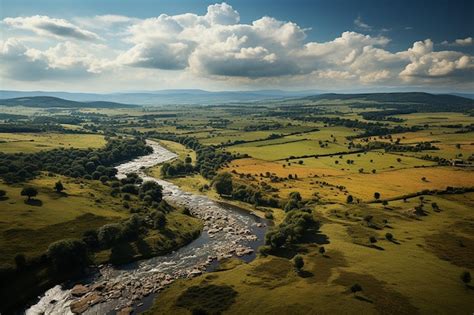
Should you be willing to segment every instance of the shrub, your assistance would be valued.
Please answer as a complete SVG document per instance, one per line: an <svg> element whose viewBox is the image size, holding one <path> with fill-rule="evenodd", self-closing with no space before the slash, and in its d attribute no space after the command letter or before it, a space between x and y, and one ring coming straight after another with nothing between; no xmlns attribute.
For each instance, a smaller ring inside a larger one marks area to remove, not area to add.
<svg viewBox="0 0 474 315"><path fill-rule="evenodd" d="M57 181L59 182L56 182L54 188L56 191L56 192L60 193L61 192L65 189L61 181Z"/></svg>
<svg viewBox="0 0 474 315"><path fill-rule="evenodd" d="M293 260L294 267L300 272L304 265L304 261L302 256L298 255L296 255Z"/></svg>
<svg viewBox="0 0 474 315"><path fill-rule="evenodd" d="M393 239L393 235L390 233L386 233L385 236L386 239L390 241L394 240Z"/></svg>
<svg viewBox="0 0 474 315"><path fill-rule="evenodd" d="M375 236L373 236L369 237L370 244L371 242L372 244L377 242L377 240Z"/></svg>
<svg viewBox="0 0 474 315"><path fill-rule="evenodd" d="M471 281L472 280L471 275L469 271L464 271L461 275L461 279L465 284L469 284Z"/></svg>
<svg viewBox="0 0 474 315"><path fill-rule="evenodd" d="M326 251L324 247L323 246L319 248L319 253L323 255L324 255Z"/></svg>
<svg viewBox="0 0 474 315"><path fill-rule="evenodd" d="M47 253L56 271L61 272L74 272L82 270L87 264L89 260L86 245L83 241L75 239L65 239L67 240L62 240L52 243L48 248Z"/></svg>
<svg viewBox="0 0 474 315"><path fill-rule="evenodd" d="M6 197L6 191L4 190L0 190L0 198L4 197L5 195Z"/></svg>
<svg viewBox="0 0 474 315"><path fill-rule="evenodd" d="M119 224L114 223L116 224L108 224L101 227L98 231L98 240L100 245L105 248L111 247L113 245L118 242L122 232L122 226Z"/></svg>
<svg viewBox="0 0 474 315"><path fill-rule="evenodd" d="M350 289L353 294L354 292L354 294L358 292L362 291L362 289L361 284L360 286L357 282L356 284L352 285Z"/></svg>
<svg viewBox="0 0 474 315"><path fill-rule="evenodd" d="M133 184L126 184L122 186L121 190L123 193L127 193L137 195L139 191L137 186Z"/></svg>
<svg viewBox="0 0 474 315"><path fill-rule="evenodd" d="M22 197L23 196L27 196L29 201L32 197L33 197L37 196L38 192L38 190L36 188L32 187L24 187L21 192Z"/></svg>
<svg viewBox="0 0 474 315"><path fill-rule="evenodd" d="M346 201L348 203L352 203L353 201L353 196L352 195L348 195Z"/></svg>
<svg viewBox="0 0 474 315"><path fill-rule="evenodd" d="M216 190L219 195L231 195L233 190L233 183L231 174L227 173L221 173L216 176L213 182L213 184Z"/></svg>

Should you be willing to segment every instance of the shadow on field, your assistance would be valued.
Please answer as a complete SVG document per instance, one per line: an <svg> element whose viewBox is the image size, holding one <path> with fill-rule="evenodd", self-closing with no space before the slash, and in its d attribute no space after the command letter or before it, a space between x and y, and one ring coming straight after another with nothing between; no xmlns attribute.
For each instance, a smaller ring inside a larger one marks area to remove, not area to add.
<svg viewBox="0 0 474 315"><path fill-rule="evenodd" d="M374 302L371 300L367 298L362 296L357 295L355 296L354 297L354 298L361 301L366 302L373 304Z"/></svg>
<svg viewBox="0 0 474 315"><path fill-rule="evenodd" d="M40 207L44 204L43 203L41 200L37 199L28 199L30 200L25 200L25 204L32 206L35 206Z"/></svg>

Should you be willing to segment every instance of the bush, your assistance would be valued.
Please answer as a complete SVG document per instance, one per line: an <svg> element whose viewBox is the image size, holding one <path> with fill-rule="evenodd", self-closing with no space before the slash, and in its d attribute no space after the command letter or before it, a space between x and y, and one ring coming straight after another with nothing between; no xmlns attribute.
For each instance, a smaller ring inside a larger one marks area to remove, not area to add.
<svg viewBox="0 0 474 315"><path fill-rule="evenodd" d="M36 188L32 187L24 187L21 192L21 196L27 196L29 201L32 197L33 197L37 196L38 192L38 190Z"/></svg>
<svg viewBox="0 0 474 315"><path fill-rule="evenodd" d="M219 195L231 195L233 190L233 183L231 174L227 173L221 173L216 176L213 182L213 184L216 190Z"/></svg>
<svg viewBox="0 0 474 315"><path fill-rule="evenodd" d="M99 243L103 248L107 248L112 246L116 243L118 242L122 233L122 226L119 224L113 223L115 224L108 224L101 227L98 231L98 239Z"/></svg>
<svg viewBox="0 0 474 315"><path fill-rule="evenodd" d="M61 181L57 181L59 182L56 182L54 188L56 191L56 192L60 193L61 192L65 189L64 186Z"/></svg>
<svg viewBox="0 0 474 315"><path fill-rule="evenodd" d="M352 203L353 201L353 196L352 195L348 195L346 201L348 203Z"/></svg>
<svg viewBox="0 0 474 315"><path fill-rule="evenodd" d="M319 253L323 255L324 255L326 251L324 247L325 246L323 246L319 248Z"/></svg>
<svg viewBox="0 0 474 315"><path fill-rule="evenodd" d="M61 273L66 272L72 272L81 271L87 264L89 262L86 244L83 241L75 239L68 239L64 240L61 240L53 243L48 247L47 254L51 261L56 271Z"/></svg>
<svg viewBox="0 0 474 315"><path fill-rule="evenodd" d="M0 198L4 197L5 195L6 197L6 191L4 190L0 190Z"/></svg>
<svg viewBox="0 0 474 315"><path fill-rule="evenodd" d="M471 275L469 271L464 271L461 275L461 279L465 284L469 284L471 281L472 280Z"/></svg>
<svg viewBox="0 0 474 315"><path fill-rule="evenodd" d="M390 233L386 233L385 236L386 239L390 241L394 240L393 239L393 235Z"/></svg>
<svg viewBox="0 0 474 315"><path fill-rule="evenodd" d="M360 285L357 283L350 287L351 292L355 294L356 293L362 291L362 289L361 285Z"/></svg>
<svg viewBox="0 0 474 315"><path fill-rule="evenodd" d="M376 237L372 236L369 238L370 243L374 244L374 243L378 242L377 241Z"/></svg>
<svg viewBox="0 0 474 315"><path fill-rule="evenodd" d="M83 233L82 241L90 248L95 248L99 247L98 232L95 230L88 230Z"/></svg>
<svg viewBox="0 0 474 315"><path fill-rule="evenodd" d="M123 193L127 193L135 195L138 195L139 191L138 187L136 185L132 184L126 184L122 186L121 190Z"/></svg>
<svg viewBox="0 0 474 315"><path fill-rule="evenodd" d="M302 256L298 255L296 255L293 260L294 267L300 272L304 265L304 261Z"/></svg>

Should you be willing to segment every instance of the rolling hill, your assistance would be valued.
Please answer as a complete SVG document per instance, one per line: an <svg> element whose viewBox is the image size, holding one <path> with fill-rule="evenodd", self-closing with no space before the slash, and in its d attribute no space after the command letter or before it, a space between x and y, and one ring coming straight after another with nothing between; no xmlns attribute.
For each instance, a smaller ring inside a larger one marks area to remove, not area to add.
<svg viewBox="0 0 474 315"><path fill-rule="evenodd" d="M47 96L32 96L30 97L24 97L5 99L0 99L0 106L21 106L39 108L49 108L53 107L58 108L130 108L137 107L137 105L124 104L120 103L104 101L79 102L55 97Z"/></svg>

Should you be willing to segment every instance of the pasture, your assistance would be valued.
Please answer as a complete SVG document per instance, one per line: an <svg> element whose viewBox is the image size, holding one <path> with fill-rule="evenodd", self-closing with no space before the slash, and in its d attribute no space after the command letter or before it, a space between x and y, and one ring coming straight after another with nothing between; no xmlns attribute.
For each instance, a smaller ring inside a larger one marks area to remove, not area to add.
<svg viewBox="0 0 474 315"><path fill-rule="evenodd" d="M6 153L29 153L58 148L76 148L80 149L89 148L98 148L103 147L106 143L104 136L95 134L72 134L50 133L0 133L0 151Z"/></svg>

